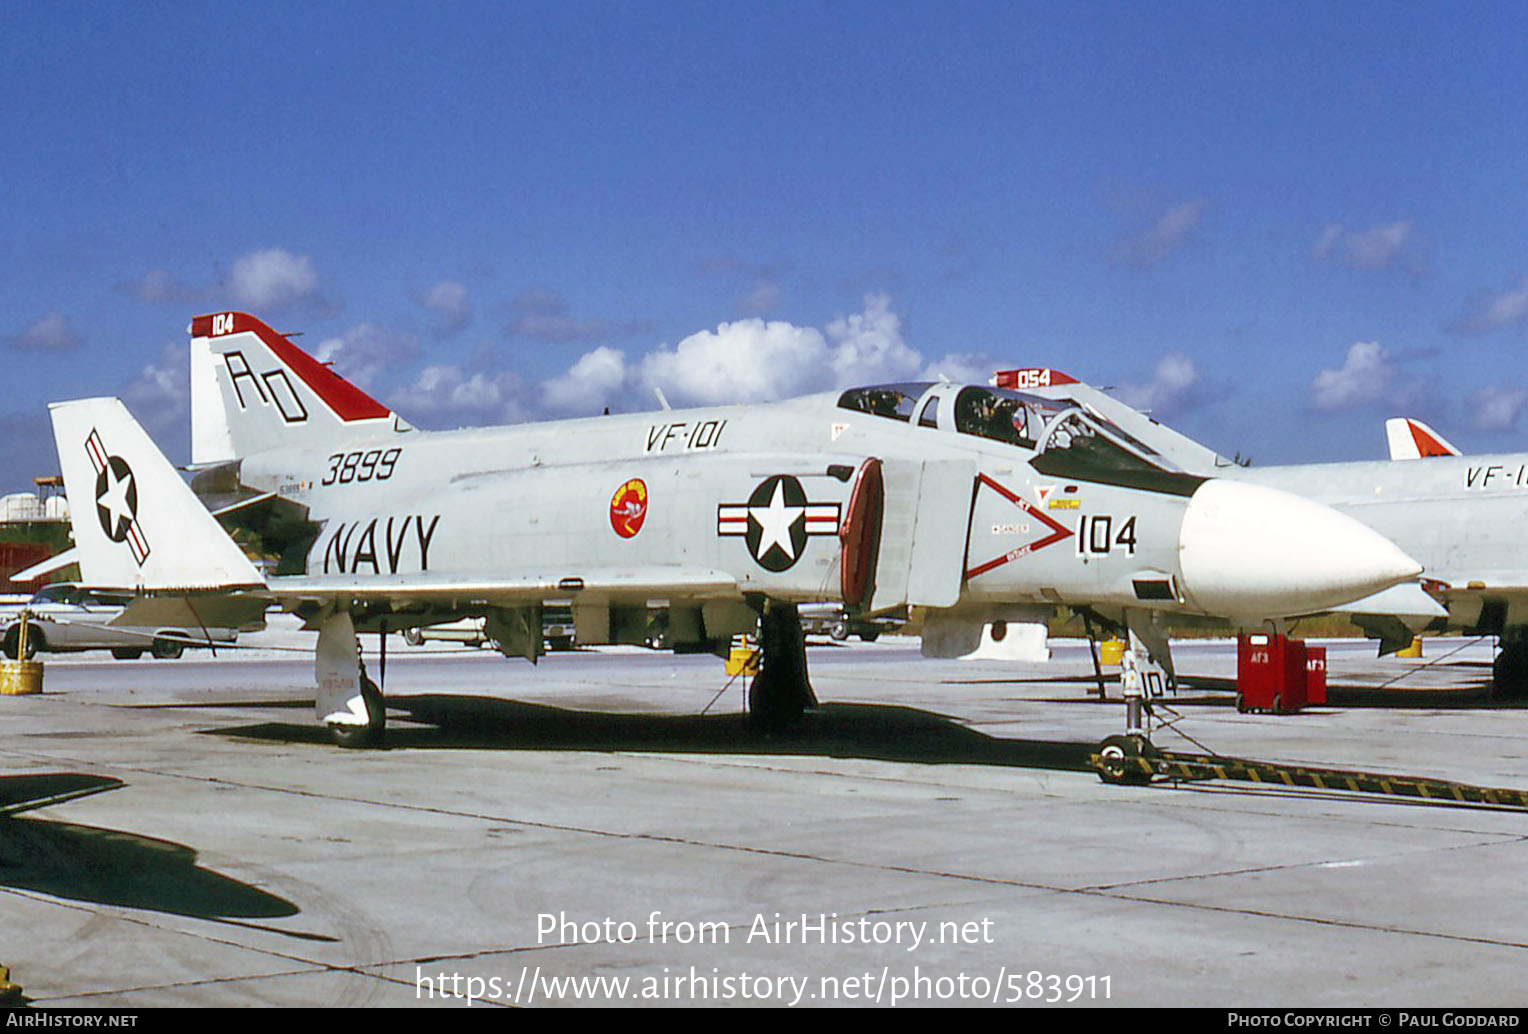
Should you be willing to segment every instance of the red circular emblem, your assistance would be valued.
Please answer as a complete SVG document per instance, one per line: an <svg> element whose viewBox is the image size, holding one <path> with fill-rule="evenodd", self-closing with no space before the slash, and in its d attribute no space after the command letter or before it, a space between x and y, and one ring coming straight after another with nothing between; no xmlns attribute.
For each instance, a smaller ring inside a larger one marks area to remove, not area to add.
<svg viewBox="0 0 1528 1034"><path fill-rule="evenodd" d="M640 531L646 516L648 495L645 483L640 479L634 478L624 483L613 495L610 506L610 519L613 530L622 538L632 538Z"/></svg>

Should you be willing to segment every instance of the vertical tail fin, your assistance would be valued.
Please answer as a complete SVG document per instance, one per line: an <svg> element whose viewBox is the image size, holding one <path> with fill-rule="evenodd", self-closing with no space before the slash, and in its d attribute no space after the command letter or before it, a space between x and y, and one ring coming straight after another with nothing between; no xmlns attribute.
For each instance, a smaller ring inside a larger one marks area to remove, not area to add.
<svg viewBox="0 0 1528 1034"><path fill-rule="evenodd" d="M197 317L191 325L192 464L199 466L239 459L251 453L282 446L312 444L321 447L356 437L376 437L413 430L397 415L256 318L243 313L229 312Z"/></svg>
<svg viewBox="0 0 1528 1034"><path fill-rule="evenodd" d="M1391 460L1415 459L1442 456L1460 456L1460 451L1429 426L1421 421L1409 418L1391 418L1386 421L1386 430Z"/></svg>
<svg viewBox="0 0 1528 1034"><path fill-rule="evenodd" d="M51 404L50 409L82 578L90 585L155 591L220 589L263 586L262 577L117 398L98 398Z"/></svg>

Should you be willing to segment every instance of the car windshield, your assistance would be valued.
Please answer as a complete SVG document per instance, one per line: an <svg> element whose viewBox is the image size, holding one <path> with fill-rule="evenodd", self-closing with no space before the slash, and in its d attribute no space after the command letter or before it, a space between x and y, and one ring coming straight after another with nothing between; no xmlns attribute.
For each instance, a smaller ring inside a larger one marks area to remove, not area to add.
<svg viewBox="0 0 1528 1034"><path fill-rule="evenodd" d="M74 586L65 584L57 584L44 587L34 595L31 602L40 604L47 603L75 603L76 591Z"/></svg>

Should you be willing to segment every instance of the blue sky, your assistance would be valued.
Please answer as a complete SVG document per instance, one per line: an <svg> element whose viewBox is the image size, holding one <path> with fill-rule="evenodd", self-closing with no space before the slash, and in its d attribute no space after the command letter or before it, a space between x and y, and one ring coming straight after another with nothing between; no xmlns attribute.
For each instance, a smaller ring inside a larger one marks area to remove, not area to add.
<svg viewBox="0 0 1528 1034"><path fill-rule="evenodd" d="M178 462L188 457L185 326L197 314L238 308L267 320L423 427L448 427L654 407L654 385L676 404L774 398L868 381L1047 364L1118 392L1211 446L1264 464L1382 456L1385 416L1420 415L1469 452L1523 449L1528 280L1528 6L1506 3L616 3L9 3L0 6L0 209L6 259L0 285L0 494L57 470L45 408L50 399L120 394Z"/></svg>

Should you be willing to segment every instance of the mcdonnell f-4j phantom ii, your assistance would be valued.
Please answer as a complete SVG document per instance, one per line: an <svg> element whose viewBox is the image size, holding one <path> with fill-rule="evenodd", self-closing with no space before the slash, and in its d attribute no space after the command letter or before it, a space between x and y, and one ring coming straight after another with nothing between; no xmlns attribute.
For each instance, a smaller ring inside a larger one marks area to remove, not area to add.
<svg viewBox="0 0 1528 1034"><path fill-rule="evenodd" d="M886 384L768 404L597 417L487 429L421 432L255 318L231 311L192 322L193 482L189 488L116 399L55 403L51 409L83 576L92 583L139 590L138 608L185 614L187 624L238 619L228 611L278 602L316 629L317 716L347 745L375 742L384 725L384 701L360 665L357 632L393 631L477 614L503 653L535 660L542 649L540 607L570 603L579 643L643 642L650 605L667 606L670 647L723 650L735 634L758 634L763 657L748 706L766 728L792 722L813 702L796 605L811 601L840 601L856 616L925 607L925 650L961 652L987 622L1060 604L1122 608L1143 616L1182 611L1260 620L1322 610L1417 577L1421 566L1385 538L1353 519L1283 489L1187 471L1095 412L1022 392L950 383ZM259 573L208 510L227 527L254 534L275 569Z"/></svg>
<svg viewBox="0 0 1528 1034"><path fill-rule="evenodd" d="M1298 494L1355 518L1388 538L1425 566L1427 578L1332 608L1351 617L1389 652L1409 644L1416 633L1449 629L1500 637L1500 649L1493 668L1494 694L1505 699L1528 696L1528 467L1528 453L1465 456L1423 422L1398 418L1386 423L1391 460L1257 467L1240 466L1091 386L1052 370L1030 369L999 373L997 383L1020 383L1059 404L1080 405L1173 458L1183 469L1248 486L1257 486ZM1394 462L1425 457L1424 463Z"/></svg>

